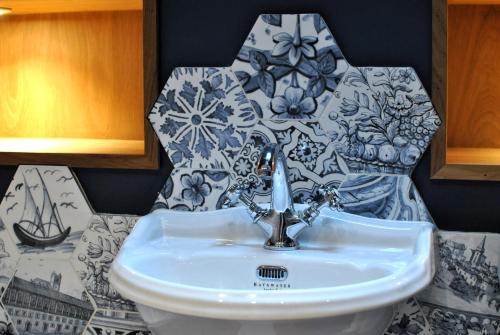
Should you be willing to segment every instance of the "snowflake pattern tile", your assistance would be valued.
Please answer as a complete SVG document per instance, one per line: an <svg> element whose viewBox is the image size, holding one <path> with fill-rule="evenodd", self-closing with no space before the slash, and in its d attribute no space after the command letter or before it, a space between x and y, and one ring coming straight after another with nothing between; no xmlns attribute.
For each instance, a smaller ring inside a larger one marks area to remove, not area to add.
<svg viewBox="0 0 500 335"><path fill-rule="evenodd" d="M412 68L366 67L350 67L344 76L334 95L321 118L321 125L330 137L340 155L344 157L353 173L391 173L406 174L410 173L425 151L441 122L433 107L429 97Z"/></svg>
<svg viewBox="0 0 500 335"><path fill-rule="evenodd" d="M333 186L338 186L344 178L344 174L348 172L347 168L339 158L329 140L324 134L317 122L281 121L262 121L255 128L248 142L244 147L235 162L233 174L236 181L248 180L258 187L251 195L256 202L269 202L270 188L262 182L255 172L255 166L264 145L268 143L279 143L287 157L287 162L289 169L289 175L295 202L304 203L319 195L319 188L324 185Z"/></svg>
<svg viewBox="0 0 500 335"><path fill-rule="evenodd" d="M0 217L14 242L17 246L21 254L42 255L48 257L69 258L87 225L93 212L78 182L68 167L62 166L33 166L21 165L17 170L0 205Z"/></svg>
<svg viewBox="0 0 500 335"><path fill-rule="evenodd" d="M423 201L411 179L405 175L376 175L352 174L347 176L346 180L341 185L339 190L343 205L346 212L367 217L372 217L382 219L412 221L420 221L433 222L431 217Z"/></svg>
<svg viewBox="0 0 500 335"><path fill-rule="evenodd" d="M176 68L171 75L149 116L150 121L169 157L175 167L222 169L228 169L232 166L234 158L243 146L257 121L257 115L245 95L235 76L229 68Z"/></svg>
<svg viewBox="0 0 500 335"><path fill-rule="evenodd" d="M348 65L334 38L320 14L266 14L259 16L232 66L233 70L258 114L265 119L317 119L327 104L348 66Z"/></svg>
<svg viewBox="0 0 500 335"><path fill-rule="evenodd" d="M174 170L161 191L153 207L153 210L160 209L169 209L187 211L206 211L220 209L224 201L224 195L230 185L231 181L229 172L220 170L205 170L178 169Z"/></svg>

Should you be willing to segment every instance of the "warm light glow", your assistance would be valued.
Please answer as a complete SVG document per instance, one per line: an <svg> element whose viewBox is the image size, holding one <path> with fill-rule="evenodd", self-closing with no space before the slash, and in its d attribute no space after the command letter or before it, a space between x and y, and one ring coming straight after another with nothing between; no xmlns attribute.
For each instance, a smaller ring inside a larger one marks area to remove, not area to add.
<svg viewBox="0 0 500 335"><path fill-rule="evenodd" d="M0 138L0 152L21 153L66 153L89 154L115 154L140 155L144 155L144 141L138 140L88 139L40 138Z"/></svg>
<svg viewBox="0 0 500 335"><path fill-rule="evenodd" d="M12 9L10 8L4 7L0 7L0 16L6 15L12 13Z"/></svg>

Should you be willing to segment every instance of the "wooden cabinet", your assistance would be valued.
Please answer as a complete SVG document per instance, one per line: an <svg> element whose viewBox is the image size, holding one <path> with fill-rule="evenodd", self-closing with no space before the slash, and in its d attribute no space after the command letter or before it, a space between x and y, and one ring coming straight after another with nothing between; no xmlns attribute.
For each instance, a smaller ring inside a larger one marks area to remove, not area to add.
<svg viewBox="0 0 500 335"><path fill-rule="evenodd" d="M156 0L0 0L0 7L12 8L12 13L0 17L0 116L0 164L58 164L85 167L134 168L156 168L158 164L158 143L151 127L145 118L158 94L157 74L156 21Z"/></svg>
<svg viewBox="0 0 500 335"><path fill-rule="evenodd" d="M500 180L500 0L433 0L433 84L432 95L435 106L444 122L436 136L432 146L432 178L451 179Z"/></svg>

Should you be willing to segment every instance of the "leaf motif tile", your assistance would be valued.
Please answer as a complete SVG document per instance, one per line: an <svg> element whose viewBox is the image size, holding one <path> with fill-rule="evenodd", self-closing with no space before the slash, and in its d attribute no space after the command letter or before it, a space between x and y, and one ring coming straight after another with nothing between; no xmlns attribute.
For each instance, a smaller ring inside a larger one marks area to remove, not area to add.
<svg viewBox="0 0 500 335"><path fill-rule="evenodd" d="M500 259L500 234L467 233L440 231L438 235L438 242L439 262L434 280L431 285L417 296L420 303L434 306L438 308L445 307L450 310L455 310L465 312L477 317L480 313L484 319L488 316L500 320L500 281L499 277ZM462 312L452 312L458 315Z"/></svg>
<svg viewBox="0 0 500 335"><path fill-rule="evenodd" d="M147 335L151 334L138 313L112 311L108 310L97 310L89 324L84 335Z"/></svg>
<svg viewBox="0 0 500 335"><path fill-rule="evenodd" d="M340 186L339 191L342 199L342 203L346 212L367 217L372 217L382 219L412 221L422 221L433 222L432 218L429 213L423 201L411 179L407 175L350 174Z"/></svg>
<svg viewBox="0 0 500 335"><path fill-rule="evenodd" d="M410 298L397 305L396 313L392 322L383 335L434 335L429 324L425 318L420 307L414 298Z"/></svg>
<svg viewBox="0 0 500 335"><path fill-rule="evenodd" d="M0 217L20 253L26 255L43 255L44 257L69 258L75 248L93 213L91 208L77 180L68 167L62 166L35 166L21 165L17 170L0 205Z"/></svg>
<svg viewBox="0 0 500 335"><path fill-rule="evenodd" d="M98 308L103 308L115 310L135 311L135 304L131 301L122 297L109 282L109 271L111 264L118 253L124 239L128 233L129 226L125 226L127 221L135 223L136 217L131 217L129 221L126 216L118 215L97 214L92 217L88 228L84 233L81 240L72 257L72 263L82 283L88 292L93 298Z"/></svg>
<svg viewBox="0 0 500 335"><path fill-rule="evenodd" d="M231 183L230 173L223 170L182 169L174 170L161 191L153 207L153 210L160 209L167 209L187 211L205 211L221 209L223 201L223 196Z"/></svg>
<svg viewBox="0 0 500 335"><path fill-rule="evenodd" d="M344 73L347 69L348 65L331 32L322 18L319 14L265 14L259 16L231 68L234 71L256 111L265 119L317 119L327 104Z"/></svg>
<svg viewBox="0 0 500 335"><path fill-rule="evenodd" d="M334 95L321 118L321 125L334 143L339 154L345 158L351 172L358 173L386 173L409 174L422 156L441 123L423 86L413 68L367 67L351 67L344 76Z"/></svg>
<svg viewBox="0 0 500 335"><path fill-rule="evenodd" d="M258 117L245 95L234 74L230 68L176 68L171 75L149 116L149 119L169 157L175 167L219 169L231 168L234 158L246 141Z"/></svg>
<svg viewBox="0 0 500 335"><path fill-rule="evenodd" d="M19 335L24 335L58 333L69 333L77 335L82 334L87 324L94 312L94 306L91 299L81 284L73 268L68 260L61 260L42 258L33 258L24 256L20 261L16 272L2 298L2 302L6 309Z"/></svg>
<svg viewBox="0 0 500 335"><path fill-rule="evenodd" d="M304 203L319 195L318 190L321 185L333 185L338 186L344 178L344 174L348 172L347 167L336 153L328 138L323 132L317 122L287 121L262 121L255 128L249 140L240 153L236 160L233 171L235 181L248 180L258 187L250 194L257 202L269 202L270 188L262 182L255 172L255 166L264 145L268 143L279 143L287 157L287 162L289 169L289 175L295 202Z"/></svg>

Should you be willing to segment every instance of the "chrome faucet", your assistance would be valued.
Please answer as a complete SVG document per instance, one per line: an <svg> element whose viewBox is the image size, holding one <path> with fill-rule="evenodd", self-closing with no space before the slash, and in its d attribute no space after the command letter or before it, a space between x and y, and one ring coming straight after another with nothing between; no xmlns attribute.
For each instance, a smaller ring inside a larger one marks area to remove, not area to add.
<svg viewBox="0 0 500 335"><path fill-rule="evenodd" d="M231 207L240 202L246 205L253 219L266 233L268 238L263 247L272 250L293 250L299 248L297 238L304 228L311 226L314 220L319 214L322 207L329 206L336 210L341 210L340 197L337 191L332 188L322 188L321 200L311 202L310 206L302 211L295 211L286 158L279 144L268 144L263 148L256 167L256 173L263 181L272 183L271 201L269 209L264 209L249 198L244 192L250 189L248 181L233 185L227 191L224 207Z"/></svg>

